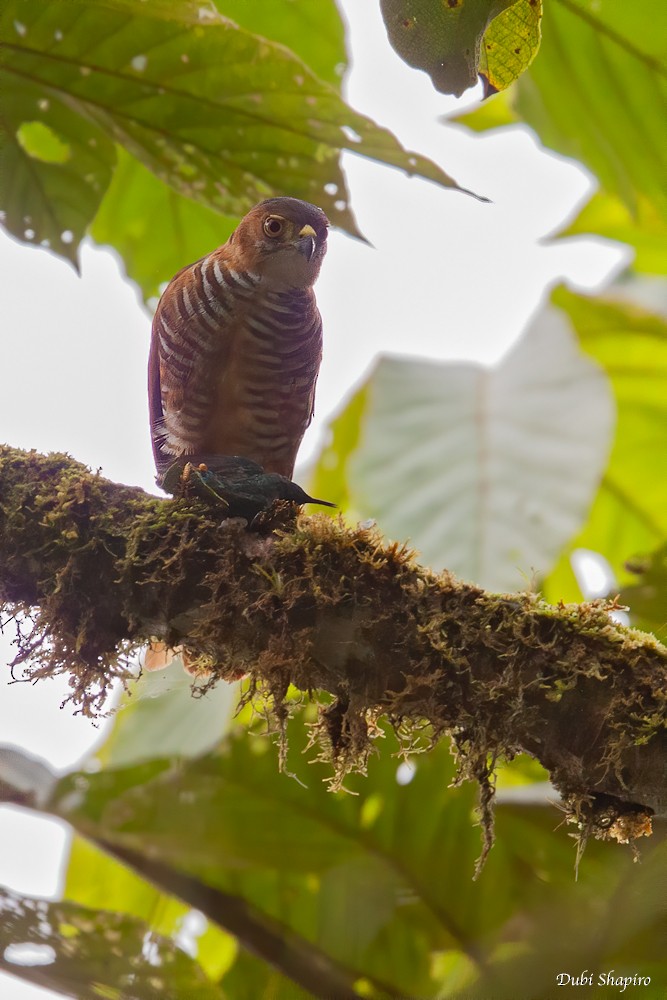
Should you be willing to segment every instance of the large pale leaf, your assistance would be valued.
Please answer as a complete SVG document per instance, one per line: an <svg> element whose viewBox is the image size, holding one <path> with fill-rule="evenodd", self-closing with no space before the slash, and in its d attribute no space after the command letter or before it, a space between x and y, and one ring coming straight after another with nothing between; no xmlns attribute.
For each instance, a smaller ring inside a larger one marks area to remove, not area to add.
<svg viewBox="0 0 667 1000"><path fill-rule="evenodd" d="M6 221L17 238L38 242L48 238L61 251L64 211L75 199L78 215L70 221L66 242L70 256L97 206L91 197L74 199L74 178L65 189L44 183L45 170L75 171L99 198L108 180L112 141L121 146L179 194L234 218L262 198L278 192L303 197L322 206L335 224L356 232L338 159L343 147L449 186L455 183L429 159L405 152L393 135L347 107L334 87L318 78L303 61L283 46L246 31L211 7L185 3L139 5L129 0L73 1L64 5L56 0L7 0L0 17L0 41L4 43L0 87L9 98L3 105L7 161L16 177L21 156L29 156L31 170L24 169L12 192L12 209ZM46 127L62 148L73 150L66 164L45 163L18 142L25 121ZM90 165L91 151L101 162L96 174ZM84 149L88 158L80 162L77 150ZM26 215L32 220L26 237Z"/></svg>
<svg viewBox="0 0 667 1000"><path fill-rule="evenodd" d="M450 570L490 589L505 590L526 588L534 575L546 572L584 520L606 463L613 421L613 407L604 374L581 355L565 320L554 312L542 314L498 368L387 358L380 361L363 390L366 401L360 414L357 440L348 437L349 452L338 456L337 474L345 479L349 506L364 517L373 517L391 537L410 540L430 565ZM324 468L334 465L333 445L321 457Z"/></svg>
<svg viewBox="0 0 667 1000"><path fill-rule="evenodd" d="M621 0L553 0L545 4L540 51L530 68L517 82L514 92L514 106L517 116L533 127L547 146L582 161L596 174L605 189L622 200L633 214L641 210L642 197L649 200L663 217L667 211L667 145L664 141L664 126L667 91L667 67L664 44L667 28L667 7L663 4L634 4ZM489 113L482 108L479 113L488 123ZM475 116L467 116L461 120L472 124Z"/></svg>
<svg viewBox="0 0 667 1000"><path fill-rule="evenodd" d="M617 427L611 456L598 493L585 524L566 551L556 572L544 585L549 599L578 599L580 595L566 570L572 548L590 549L606 556L621 586L635 581L624 565L628 560L657 548L667 537L667 479L664 474L664 457L667 447L667 321L643 308L622 300L588 298L559 289L554 296L555 303L569 315L584 350L605 369L612 385L618 413Z"/></svg>

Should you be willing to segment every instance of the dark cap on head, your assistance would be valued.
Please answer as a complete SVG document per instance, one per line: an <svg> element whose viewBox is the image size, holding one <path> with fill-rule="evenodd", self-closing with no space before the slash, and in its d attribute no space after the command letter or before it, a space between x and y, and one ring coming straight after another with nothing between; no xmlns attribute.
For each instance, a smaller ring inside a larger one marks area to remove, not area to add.
<svg viewBox="0 0 667 1000"><path fill-rule="evenodd" d="M325 234L329 224L326 214L318 207L308 202L292 197L283 196L267 199L259 203L255 208L277 213L290 220L304 225L309 224L314 228L319 237Z"/></svg>

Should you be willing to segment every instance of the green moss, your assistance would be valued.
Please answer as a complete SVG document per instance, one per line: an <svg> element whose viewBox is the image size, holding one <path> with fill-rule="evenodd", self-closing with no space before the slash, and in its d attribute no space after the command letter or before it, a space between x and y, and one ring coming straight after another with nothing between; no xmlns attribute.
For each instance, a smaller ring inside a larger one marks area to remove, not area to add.
<svg viewBox="0 0 667 1000"><path fill-rule="evenodd" d="M330 695L311 732L320 754L332 762L335 788L349 771L364 771L383 715L391 721L405 748L423 747L449 732L457 749L460 779L475 778L481 789L480 811L487 852L492 838L493 770L497 761L523 750L542 762L568 801L568 814L576 819L605 795L633 810L667 809L667 790L650 778L663 766L667 686L667 650L654 639L612 620L608 601L551 607L532 594L496 595L418 566L407 547L385 543L377 530L354 527L323 516L302 517L290 528L282 516L273 532L265 522L261 534L248 530L244 521L225 521L199 500L162 500L107 481L68 458L1 449L0 457L0 596L8 613L32 615L32 631L20 635L15 663L34 679L67 672L73 699L83 713L98 713L111 682L131 677L131 657L153 636L182 650L192 672L207 672L210 684L251 674L251 692L261 691L274 730L284 733L290 687Z"/></svg>

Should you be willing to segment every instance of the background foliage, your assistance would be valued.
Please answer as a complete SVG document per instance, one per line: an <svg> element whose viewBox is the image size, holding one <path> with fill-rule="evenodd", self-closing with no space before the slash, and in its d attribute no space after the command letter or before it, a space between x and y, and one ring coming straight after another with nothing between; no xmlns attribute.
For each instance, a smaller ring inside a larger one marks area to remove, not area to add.
<svg viewBox="0 0 667 1000"><path fill-rule="evenodd" d="M353 996L493 997L552 996L557 972L599 971L652 976L644 997L665 995L665 842L654 836L639 866L616 846L590 844L575 883L571 842L556 825L537 766L522 760L500 772L497 844L479 881L470 881L479 845L473 788L456 787L446 744L402 766L389 734L381 738L367 778L351 777L348 792L328 793L325 770L305 754L303 716L291 726L287 772L278 774L272 742L246 712L230 723L233 691L192 700L188 685L174 673L166 683L143 677L100 754L101 770L60 779L33 769L28 784L41 810L65 818L76 829L63 902L46 904L4 895L2 944L28 941L54 950L50 965L18 965L5 950L1 967L72 996L290 998L308 995L273 954L251 947L264 922L302 968L324 956L321 996L331 996L326 975L342 975ZM479 131L525 121L548 147L580 160L597 176L599 190L566 233L595 232L635 248L633 267L606 297L590 298L560 289L511 353L493 371L466 364L422 364L384 357L332 423L332 435L312 475L311 492L336 500L349 517L376 517L389 536L411 536L427 560L490 588L513 589L535 584L553 601L583 597L571 565L574 550L588 549L606 558L635 622L664 636L667 631L667 478L659 470L667 436L667 323L642 303L647 274L662 282L665 271L665 9L613 0L545 0L545 4L476 2L465 6L470 20L452 35L448 11L438 26L447 47L434 53L424 19L443 15L440 3L382 2L391 43L412 64L429 69L438 87L458 94L481 72L497 95L458 121ZM346 105L340 91L347 58L342 24L334 0L218 0L217 5L182 2L7 0L0 15L2 114L2 222L17 239L45 246L74 262L84 234L116 248L147 299L184 263L221 242L250 204L274 192L296 195L322 204L334 224L358 236L339 156L344 148L451 186L449 174ZM252 918L245 938L211 888L247 905ZM396 38L396 16L412 37L409 54ZM402 465L385 452L400 437Z"/></svg>

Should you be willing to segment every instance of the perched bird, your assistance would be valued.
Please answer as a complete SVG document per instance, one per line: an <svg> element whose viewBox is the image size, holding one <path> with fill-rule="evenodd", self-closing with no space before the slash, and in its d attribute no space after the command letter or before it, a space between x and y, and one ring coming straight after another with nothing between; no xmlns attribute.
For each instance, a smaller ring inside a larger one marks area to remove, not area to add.
<svg viewBox="0 0 667 1000"><path fill-rule="evenodd" d="M196 455L191 462L184 456L177 460L164 474L162 484L166 491L175 494L195 495L224 510L226 517L243 517L250 523L259 514L268 510L276 500L286 500L301 505L308 503L332 507L337 506L330 502L311 497L296 483L277 473L267 473L257 462L238 456Z"/></svg>
<svg viewBox="0 0 667 1000"><path fill-rule="evenodd" d="M199 454L241 456L260 464L263 472L291 479L298 447L313 415L315 388L322 352L322 325L313 290L326 250L328 219L319 208L297 199L281 196L263 201L246 215L224 245L178 273L163 293L154 316L149 364L149 397L152 440L159 481L178 457Z"/></svg>

